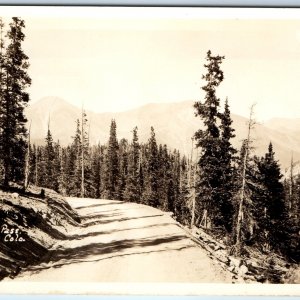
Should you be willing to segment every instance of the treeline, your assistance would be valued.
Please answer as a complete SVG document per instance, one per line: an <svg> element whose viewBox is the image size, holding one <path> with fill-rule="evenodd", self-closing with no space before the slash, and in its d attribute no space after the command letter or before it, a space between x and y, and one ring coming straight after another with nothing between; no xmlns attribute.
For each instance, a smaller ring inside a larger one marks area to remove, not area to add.
<svg viewBox="0 0 300 300"><path fill-rule="evenodd" d="M250 140L245 140L239 153L229 142L226 146L226 131L232 135L229 107L226 100L220 128L219 141L223 143L222 147L229 147L224 158L219 157L214 168L209 168L209 173L205 174L206 167L200 165L203 161L203 152L199 160L195 157L194 161L175 150L168 149L167 145L157 144L154 127L150 129L148 143L139 143L137 127L133 128L131 141L117 138L117 123L112 119L107 144L89 145L87 118L84 111L81 120L76 121L72 143L65 148L53 141L50 129L48 130L44 146L31 145L29 149L30 157L29 182L35 185L53 189L66 196L113 199L145 204L173 213L176 219L184 225L201 227L213 234L225 237L223 241L232 246L233 252L242 253L243 249L254 246L265 252L275 251L294 261L299 261L298 238L299 223L297 211L299 207L300 185L300 176L292 176L292 181L288 179L283 180L271 142L263 158L251 154ZM238 222L240 210L243 214ZM239 237L236 230L240 230ZM218 177L213 173L218 172ZM210 188L214 183L214 189Z"/></svg>
<svg viewBox="0 0 300 300"><path fill-rule="evenodd" d="M29 151L29 183L39 186L53 189L66 196L97 198L114 199L146 204L167 211L173 212L183 224L190 224L190 213L188 197L188 171L190 162L185 156L181 157L179 151L168 149L167 145L157 144L154 128L150 129L148 143L139 143L137 127L133 128L131 141L117 138L117 126L115 120L111 121L108 143L101 145L89 145L87 130L87 119L83 112L83 124L77 119L72 144L63 148L58 142L54 142L50 130L48 130L44 146L31 145Z"/></svg>

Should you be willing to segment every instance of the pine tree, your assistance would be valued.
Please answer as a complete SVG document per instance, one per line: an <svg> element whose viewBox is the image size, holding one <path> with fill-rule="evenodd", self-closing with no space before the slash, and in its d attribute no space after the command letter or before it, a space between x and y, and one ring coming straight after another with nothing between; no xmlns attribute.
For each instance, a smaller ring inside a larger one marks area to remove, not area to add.
<svg viewBox="0 0 300 300"><path fill-rule="evenodd" d="M72 141L71 145L67 149L67 154L66 171L68 184L67 185L67 193L69 196L80 197L81 189L82 168L81 159L81 137L80 122L78 118L76 121L76 127L74 136L72 137Z"/></svg>
<svg viewBox="0 0 300 300"><path fill-rule="evenodd" d="M175 215L176 209L176 204L178 201L179 196L180 192L180 178L181 174L180 165L180 155L179 151L175 150L174 150L172 154L169 155L169 170L167 174L168 182L168 211L172 211Z"/></svg>
<svg viewBox="0 0 300 300"><path fill-rule="evenodd" d="M60 190L60 183L62 170L61 169L61 159L62 154L61 147L59 141L57 141L57 142L53 144L54 151L53 170L53 179L54 177L52 188L57 192L61 191Z"/></svg>
<svg viewBox="0 0 300 300"><path fill-rule="evenodd" d="M184 155L180 162L180 175L179 173L180 178L179 191L178 197L175 202L175 215L178 221L182 224L186 226L189 226L191 222L191 212L188 206L189 198L188 174L188 164L187 160L185 156Z"/></svg>
<svg viewBox="0 0 300 300"><path fill-rule="evenodd" d="M144 182L143 201L148 205L155 207L159 207L158 182L158 171L159 167L158 158L158 149L155 136L154 128L151 126L151 135L148 142L146 152L146 168L144 174Z"/></svg>
<svg viewBox="0 0 300 300"><path fill-rule="evenodd" d="M297 185L295 179L296 177L294 173L294 169L295 165L293 157L293 153L292 152L291 158L289 174L289 178L287 180L288 187L287 190L287 197L288 195L287 202L288 212L291 219L293 219L297 220L299 215L299 212L297 202L299 203L299 199L297 196Z"/></svg>
<svg viewBox="0 0 300 300"><path fill-rule="evenodd" d="M300 220L299 215L300 217L300 176L299 173L296 177L295 175L294 184L294 189L293 193L294 193L292 204L293 210L293 214L291 214L292 218L296 221L295 222L299 224Z"/></svg>
<svg viewBox="0 0 300 300"><path fill-rule="evenodd" d="M138 166L138 181L139 193L140 197L139 202L143 202L143 195L145 188L145 179L146 161L146 149L145 145L141 144L140 147L139 159Z"/></svg>
<svg viewBox="0 0 300 300"><path fill-rule="evenodd" d="M56 158L55 153L53 139L48 125L47 135L45 140L46 144L44 150L43 160L44 174L44 182L43 186L48 188L55 189L56 189L57 185L57 178L55 172L55 167L54 163Z"/></svg>
<svg viewBox="0 0 300 300"><path fill-rule="evenodd" d="M119 172L119 146L116 133L116 123L114 119L111 122L109 139L107 152L106 156L106 160L105 183L105 189L104 194L107 199L118 199L118 194Z"/></svg>
<svg viewBox="0 0 300 300"><path fill-rule="evenodd" d="M220 210L222 217L221 223L227 231L227 232L231 232L233 224L233 219L234 209L232 201L234 195L235 189L234 180L236 176L234 162L237 158L235 156L237 152L234 148L231 143L231 139L235 137L234 130L232 127L232 121L228 104L228 100L226 98L224 112L221 116L221 127L220 125L221 132L220 155L220 166L222 173L220 179Z"/></svg>
<svg viewBox="0 0 300 300"><path fill-rule="evenodd" d="M68 196L68 174L67 170L68 152L68 148L61 148L59 158L59 168L60 172L58 180L58 189L60 193L64 196Z"/></svg>
<svg viewBox="0 0 300 300"><path fill-rule="evenodd" d="M285 187L286 201L285 206L288 213L288 222L284 222L283 225L285 225L285 243L281 243L280 252L287 257L289 261L299 263L300 261L299 233L300 231L300 217L299 219L300 211L300 175L294 175L292 170L291 172L291 177L288 181Z"/></svg>
<svg viewBox="0 0 300 300"><path fill-rule="evenodd" d="M196 116L199 116L203 121L205 128L204 130L200 129L195 134L196 144L201 150L199 162L198 162L201 173L198 188L198 202L201 201L202 209L204 213L207 212L208 217L211 219L213 226L223 225L225 222L224 217L221 212L221 194L220 192L222 171L220 165L221 157L221 143L220 130L218 126L218 121L220 118L220 113L218 112L220 104L220 100L216 95L216 89L224 79L223 72L220 68L224 56L212 56L211 51L207 51L207 59L208 63L204 65L208 72L203 76L207 84L201 88L206 92L204 103L197 102L193 105L196 110Z"/></svg>
<svg viewBox="0 0 300 300"><path fill-rule="evenodd" d="M39 146L36 146L35 159L35 168L34 175L35 173L34 184L37 186L43 186L43 183L45 179L45 174L43 173L44 171L45 170L43 161L44 161L43 157L43 153L44 153L43 147Z"/></svg>
<svg viewBox="0 0 300 300"><path fill-rule="evenodd" d="M26 147L26 131L25 124L27 120L24 115L24 109L29 100L29 95L25 90L31 84L31 80L27 73L29 65L27 56L23 51L21 46L25 38L23 31L25 27L24 21L14 16L10 24L10 28L7 34L9 41L3 61L3 53L2 56L2 64L1 84L4 83L1 89L0 121L1 135L1 151L0 156L4 169L4 185L8 186L10 180L17 180L22 179L24 175L23 171Z"/></svg>
<svg viewBox="0 0 300 300"><path fill-rule="evenodd" d="M100 198L101 194L102 179L101 175L101 171L103 167L103 160L102 156L103 148L99 143L98 145L94 146L92 150L91 161L91 171L92 177L91 175L92 183L92 191L93 189L92 197L97 199Z"/></svg>
<svg viewBox="0 0 300 300"><path fill-rule="evenodd" d="M138 129L136 126L133 130L133 137L132 142L130 148L128 160L128 175L126 181L126 188L124 194L124 199L129 201L138 202L140 201L141 193L140 194L139 173L139 169L140 151L140 147L138 139Z"/></svg>
<svg viewBox="0 0 300 300"><path fill-rule="evenodd" d="M269 143L268 152L258 162L258 168L262 179L262 183L266 190L263 200L259 203L263 208L263 212L258 220L260 229L264 231L269 245L274 249L278 249L282 248L281 243L285 243L285 234L284 229L287 224L287 220L288 216L285 204L285 197L283 184L281 181L282 176L278 162L275 159L275 152L274 154L272 143Z"/></svg>
<svg viewBox="0 0 300 300"><path fill-rule="evenodd" d="M160 183L158 187L158 192L160 205L159 205L162 210L167 211L168 211L169 207L168 199L169 193L169 182L171 178L170 171L170 159L166 144L163 146L160 144L158 148L158 166L159 164L158 175L159 181Z"/></svg>
<svg viewBox="0 0 300 300"><path fill-rule="evenodd" d="M124 195L126 187L126 183L128 175L128 141L125 139L121 139L119 145L119 155L118 153L119 159L119 173L118 192L118 197L120 200L124 200Z"/></svg>

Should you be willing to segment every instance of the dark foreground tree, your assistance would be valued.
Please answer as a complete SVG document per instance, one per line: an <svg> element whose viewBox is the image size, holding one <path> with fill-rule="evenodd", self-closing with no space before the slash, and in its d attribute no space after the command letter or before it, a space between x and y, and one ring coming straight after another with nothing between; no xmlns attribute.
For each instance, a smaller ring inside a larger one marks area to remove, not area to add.
<svg viewBox="0 0 300 300"><path fill-rule="evenodd" d="M25 89L31 84L31 80L27 73L29 65L27 56L22 49L22 43L25 38L23 31L25 24L20 18L14 17L10 24L10 28L7 34L9 42L4 55L4 60L2 54L1 79L1 91L0 116L1 139L0 158L3 164L4 180L4 185L8 186L10 180L19 180L23 178L24 174L23 170L26 148L26 131L25 124L27 120L24 115L24 109L29 100L29 95Z"/></svg>
<svg viewBox="0 0 300 300"><path fill-rule="evenodd" d="M224 195L223 182L229 180L223 176L226 172L222 167L228 169L231 162L231 152L227 156L222 152L230 149L229 140L232 136L231 122L228 107L223 115L219 113L220 100L216 94L216 89L224 79L223 72L220 68L224 56L212 56L211 51L207 51L207 64L204 65L207 70L206 75L202 75L207 84L201 88L206 92L204 102L196 102L194 106L196 110L196 116L200 117L204 124L204 129L200 129L195 133L196 145L201 149L199 162L198 163L201 174L197 189L198 191L197 202L201 212L211 221L204 223L210 224L214 227L219 226L226 226L230 230L232 211L229 202L230 195ZM221 120L224 133L222 137L219 126Z"/></svg>
<svg viewBox="0 0 300 300"><path fill-rule="evenodd" d="M139 172L139 167L140 149L140 145L139 145L137 132L138 128L136 126L133 130L133 137L132 142L130 148L128 160L128 173L126 181L126 187L124 195L124 199L127 200L136 202L140 201L140 197Z"/></svg>
<svg viewBox="0 0 300 300"><path fill-rule="evenodd" d="M118 199L119 194L118 196L119 189L118 191L119 177L119 146L116 133L116 124L115 120L112 120L111 123L110 130L110 134L109 138L108 147L106 155L106 159L105 182L105 197L109 199Z"/></svg>
<svg viewBox="0 0 300 300"><path fill-rule="evenodd" d="M264 231L266 240L271 250L278 252L291 258L299 262L299 250L296 250L297 246L295 246L299 229L294 219L289 217L288 210L288 206L285 200L285 195L284 186L282 182L282 175L280 171L280 167L278 163L275 159L275 155L272 144L270 143L268 150L264 157L261 158L258 164L262 180L266 190L265 197L263 197L264 203L260 203L263 209L263 212L258 219L259 224L261 229Z"/></svg>
<svg viewBox="0 0 300 300"><path fill-rule="evenodd" d="M232 231L233 222L234 208L232 200L234 195L235 185L234 180L236 175L236 171L235 167L233 163L236 159L235 154L236 156L237 150L231 145L231 139L235 137L234 130L232 127L232 121L228 103L227 98L225 104L224 112L221 116L221 132L220 155L220 166L221 170L220 185L220 212L222 216L221 223L229 233Z"/></svg>
<svg viewBox="0 0 300 300"><path fill-rule="evenodd" d="M278 250L284 247L282 244L286 243L286 235L285 228L287 227L288 215L285 200L284 187L281 181L282 176L278 162L275 159L275 155L272 144L270 143L268 148L268 152L262 157L258 163L258 168L260 172L262 180L262 184L264 185L266 191L263 200L265 201L259 205L263 212L258 220L259 226L264 232L267 239L267 242L272 249Z"/></svg>
<svg viewBox="0 0 300 300"><path fill-rule="evenodd" d="M144 186L143 199L144 203L150 205L154 207L159 207L158 182L158 171L159 167L158 156L158 149L154 129L155 128L151 127L151 135L147 145L146 154L146 167L144 179Z"/></svg>

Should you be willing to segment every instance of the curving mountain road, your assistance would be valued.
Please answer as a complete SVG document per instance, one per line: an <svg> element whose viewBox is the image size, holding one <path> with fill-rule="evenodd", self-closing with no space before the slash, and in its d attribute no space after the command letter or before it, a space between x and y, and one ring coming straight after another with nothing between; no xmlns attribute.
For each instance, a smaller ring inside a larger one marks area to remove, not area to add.
<svg viewBox="0 0 300 300"><path fill-rule="evenodd" d="M67 198L68 201L81 217L83 226L70 233L67 240L59 244L48 259L48 262L35 267L19 275L14 281L81 282L168 282L197 283L232 283L232 275L225 271L208 257L206 252L191 240L182 228L167 214L159 210L144 205L110 200L83 199L77 198Z"/></svg>

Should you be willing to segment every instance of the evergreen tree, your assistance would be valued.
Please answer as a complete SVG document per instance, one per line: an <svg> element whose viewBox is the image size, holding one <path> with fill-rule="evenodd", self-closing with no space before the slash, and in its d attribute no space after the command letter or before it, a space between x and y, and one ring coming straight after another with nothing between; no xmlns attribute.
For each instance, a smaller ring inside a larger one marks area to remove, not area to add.
<svg viewBox="0 0 300 300"><path fill-rule="evenodd" d="M170 161L169 154L166 145L162 146L160 143L158 150L158 166L159 164L158 174L159 182L158 191L160 206L161 210L168 211L169 205L168 201L169 191L169 182L171 178Z"/></svg>
<svg viewBox="0 0 300 300"><path fill-rule="evenodd" d="M81 187L82 166L81 161L81 137L80 122L78 118L76 121L76 128L72 143L69 149L68 159L67 166L67 172L69 176L68 194L71 196L80 197Z"/></svg>
<svg viewBox="0 0 300 300"><path fill-rule="evenodd" d="M66 148L61 148L61 150L59 162L59 168L60 172L58 182L58 189L60 193L64 196L68 196L68 183L69 185L68 178L68 172L67 168L68 156L68 147Z"/></svg>
<svg viewBox="0 0 300 300"><path fill-rule="evenodd" d="M105 183L105 189L104 194L107 199L118 199L118 194L119 172L119 146L116 133L116 123L114 119L111 122L109 139L107 152L106 156L106 160Z"/></svg>
<svg viewBox="0 0 300 300"><path fill-rule="evenodd" d="M102 155L103 147L99 144L95 146L94 146L92 151L91 160L92 161L91 168L92 188L93 192L92 197L97 199L100 198L101 194L101 171L103 167L103 162Z"/></svg>
<svg viewBox="0 0 300 300"><path fill-rule="evenodd" d="M124 200L124 195L126 187L126 183L128 175L128 141L125 139L121 139L119 145L119 174L118 193L118 197L120 200Z"/></svg>
<svg viewBox="0 0 300 300"><path fill-rule="evenodd" d="M144 184L143 199L145 203L151 206L155 207L159 207L158 182L158 171L159 167L158 158L158 149L155 136L154 128L151 126L151 135L147 145L146 156L146 171L144 174Z"/></svg>
<svg viewBox="0 0 300 300"><path fill-rule="evenodd" d="M278 249L282 248L281 243L286 243L284 229L287 225L287 220L288 216L285 204L285 199L283 183L281 181L282 175L280 171L280 167L275 159L272 143L269 143L268 152L258 162L258 168L261 175L262 183L266 190L263 200L259 203L263 208L263 212L258 220L260 229L264 231L269 245L274 249Z"/></svg>
<svg viewBox="0 0 300 300"><path fill-rule="evenodd" d="M299 219L300 213L300 177L299 173L296 177L295 175L294 186L295 184L294 191L293 191L295 196L294 197L293 206L292 206L294 211L292 215L293 219L298 223L300 222L300 217Z"/></svg>
<svg viewBox="0 0 300 300"><path fill-rule="evenodd" d="M26 131L25 124L27 120L24 115L24 109L29 100L29 94L24 90L31 84L31 80L27 73L29 65L27 56L22 49L22 43L25 38L23 31L25 27L24 21L17 17L13 17L7 35L9 42L3 60L3 52L1 56L1 92L0 119L1 137L0 158L3 163L4 179L4 185L8 186L10 180L21 180L24 174L23 170L26 147ZM1 53L3 48L1 45Z"/></svg>
<svg viewBox="0 0 300 300"><path fill-rule="evenodd" d="M44 169L45 171L44 164L43 154L44 152L43 147L39 146L36 146L36 152L35 157L36 161L35 166L35 170L34 175L35 173L34 184L37 186L43 186L43 183L45 178Z"/></svg>
<svg viewBox="0 0 300 300"><path fill-rule="evenodd" d="M189 196L188 175L188 164L187 160L185 156L184 155L180 162L180 175L179 173L180 178L179 191L178 197L175 202L175 215L178 221L182 224L186 226L189 226L191 222L191 213L190 209L188 205L189 200Z"/></svg>
<svg viewBox="0 0 300 300"><path fill-rule="evenodd" d="M288 212L291 219L298 220L299 212L299 202L298 191L297 193L298 186L297 181L296 183L297 178L294 173L294 168L295 164L293 160L293 155L292 155L290 164L289 173L289 177L286 181L286 194L287 198L286 200Z"/></svg>
<svg viewBox="0 0 300 300"><path fill-rule="evenodd" d="M216 89L224 79L223 72L220 68L224 56L212 56L211 51L207 51L207 59L208 63L204 65L207 70L207 74L202 76L206 83L202 88L206 93L204 102L196 102L194 106L196 110L196 116L199 116L203 121L205 128L204 130L200 129L195 134L196 144L201 150L199 162L198 162L201 173L198 188L198 203L200 200L203 213L207 212L209 218L214 226L224 225L225 221L221 211L222 203L222 193L220 192L222 171L220 164L221 158L221 143L220 130L218 126L218 121L220 118L220 113L218 112L220 101L216 94Z"/></svg>
<svg viewBox="0 0 300 300"><path fill-rule="evenodd" d="M285 232L286 242L284 243L281 242L281 246L280 249L281 253L287 257L289 261L299 263L300 261L299 233L300 231L300 217L299 219L300 211L300 175L293 176L293 172L291 170L291 177L286 184L285 189L286 199L285 204L288 214L288 221L284 222L285 228Z"/></svg>
<svg viewBox="0 0 300 300"><path fill-rule="evenodd" d="M139 193L140 197L139 202L143 202L143 195L145 187L145 179L146 161L146 149L145 145L141 144L140 147L139 159L138 168L138 181Z"/></svg>
<svg viewBox="0 0 300 300"><path fill-rule="evenodd" d="M50 131L49 127L48 127L46 139L45 138L46 144L44 148L43 163L44 172L43 170L43 175L44 179L43 186L48 188L55 189L56 189L57 185L57 178L55 172L55 158L56 160L55 154L52 135Z"/></svg>
<svg viewBox="0 0 300 300"><path fill-rule="evenodd" d="M57 143L53 143L54 152L53 167L53 181L52 188L57 192L59 192L61 183L60 180L62 179L61 176L62 172L61 167L61 158L62 154L61 147L59 141L55 142Z"/></svg>
<svg viewBox="0 0 300 300"><path fill-rule="evenodd" d="M220 190L220 212L222 216L221 223L225 228L227 232L231 232L233 223L233 219L234 209L232 199L234 195L235 189L234 180L236 176L234 162L236 158L235 156L237 152L234 148L231 143L231 139L235 137L234 130L232 127L232 121L228 104L228 100L226 98L224 112L221 116L221 125L220 127L221 131L220 154L220 166L222 173L221 172L219 192Z"/></svg>
<svg viewBox="0 0 300 300"><path fill-rule="evenodd" d="M167 170L166 174L167 182L167 211L169 211L175 213L175 207L177 200L179 192L180 164L180 156L175 149L174 152L168 155L169 161L167 165ZM167 146L165 145L164 144L165 152L167 152Z"/></svg>
<svg viewBox="0 0 300 300"><path fill-rule="evenodd" d="M124 199L129 200L127 201L139 202L141 197L139 180L140 150L140 146L138 140L138 135L137 133L138 129L136 126L133 130L133 137L129 153L128 162L128 175L126 181L126 187L124 195Z"/></svg>

